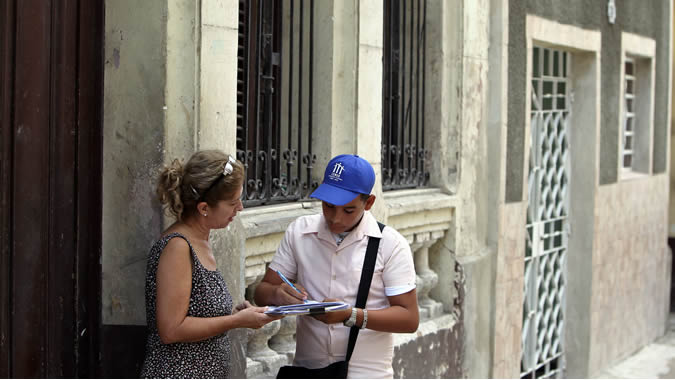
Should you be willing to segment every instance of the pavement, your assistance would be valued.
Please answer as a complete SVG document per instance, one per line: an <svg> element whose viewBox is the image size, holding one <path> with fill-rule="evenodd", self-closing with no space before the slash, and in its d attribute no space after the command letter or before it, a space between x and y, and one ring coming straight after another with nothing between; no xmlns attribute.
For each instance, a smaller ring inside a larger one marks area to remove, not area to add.
<svg viewBox="0 0 675 380"><path fill-rule="evenodd" d="M649 379L675 379L675 314L671 313L669 319L668 328L666 334L651 344L643 348L634 354L615 365L601 372L594 378L623 379L632 379L636 378Z"/></svg>

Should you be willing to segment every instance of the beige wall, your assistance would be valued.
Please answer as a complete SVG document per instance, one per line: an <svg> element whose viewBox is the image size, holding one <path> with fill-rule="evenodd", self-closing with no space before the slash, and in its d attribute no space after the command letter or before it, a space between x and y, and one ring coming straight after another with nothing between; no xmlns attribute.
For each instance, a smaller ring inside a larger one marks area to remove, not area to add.
<svg viewBox="0 0 675 380"><path fill-rule="evenodd" d="M166 45L165 19L167 14L167 5L165 0L154 0L139 2L131 0L106 1L104 97L103 157L102 296L102 324L143 324L145 320L144 295L145 260L151 241L161 232L161 219L158 204L154 199L153 188L156 174L163 161L163 124L164 120L166 64L163 58Z"/></svg>
<svg viewBox="0 0 675 380"><path fill-rule="evenodd" d="M668 196L668 178L665 174L649 178L623 181L613 185L601 186L597 192L595 248L592 261L593 275L591 310L591 356L589 372L593 374L664 334L667 319L669 302L670 268L671 264L665 240L668 212L663 206Z"/></svg>
<svg viewBox="0 0 675 380"><path fill-rule="evenodd" d="M523 280L524 268L525 240L523 234L526 221L526 206L521 203L512 203L504 206L500 227L499 244L500 250L497 256L495 287L495 299L494 346L492 378L520 378L520 363L524 278Z"/></svg>
<svg viewBox="0 0 675 380"><path fill-rule="evenodd" d="M197 149L219 148L234 155L236 130L236 70L225 69L236 67L237 15L230 11L238 6L236 0L151 0L140 2L129 0L111 0L106 2L104 117L102 288L102 324L143 325L145 321L144 289L146 260L149 249L162 230L174 220L164 215L155 195L156 180L161 167L176 158L184 162ZM230 265L233 259L239 264L242 247L230 243L232 232L224 230L214 232L214 242L222 271L232 278L231 291L237 300L243 296L239 266ZM238 227L235 223L230 230L235 231Z"/></svg>

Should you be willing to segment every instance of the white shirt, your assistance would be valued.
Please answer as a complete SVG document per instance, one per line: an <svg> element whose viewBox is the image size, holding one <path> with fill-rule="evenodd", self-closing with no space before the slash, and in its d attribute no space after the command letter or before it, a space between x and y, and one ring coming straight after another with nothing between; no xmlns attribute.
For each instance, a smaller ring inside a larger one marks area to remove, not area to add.
<svg viewBox="0 0 675 380"><path fill-rule="evenodd" d="M306 288L310 299L319 301L329 298L339 299L351 305L355 304L364 259L369 236L381 237L373 278L366 306L370 310L383 309L390 306L387 295L403 294L415 288L416 276L412 254L406 239L391 227L386 227L381 233L374 217L366 210L360 223L338 246L322 214L301 217L290 224L280 245L270 265L270 269L277 270ZM311 368L320 368L345 358L349 333L349 329L341 324L327 325L309 316L300 316L297 320L295 365ZM393 378L392 360L393 356L393 334L366 329L360 331L349 366L348 378Z"/></svg>

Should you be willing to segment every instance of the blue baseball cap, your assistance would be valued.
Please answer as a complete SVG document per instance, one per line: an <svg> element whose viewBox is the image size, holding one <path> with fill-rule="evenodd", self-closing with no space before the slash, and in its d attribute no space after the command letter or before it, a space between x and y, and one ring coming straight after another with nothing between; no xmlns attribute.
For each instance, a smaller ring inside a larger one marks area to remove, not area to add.
<svg viewBox="0 0 675 380"><path fill-rule="evenodd" d="M323 183L309 196L337 206L342 206L352 201L360 194L370 195L375 182L375 171L370 163L357 155L346 154L334 157L328 164L325 170Z"/></svg>

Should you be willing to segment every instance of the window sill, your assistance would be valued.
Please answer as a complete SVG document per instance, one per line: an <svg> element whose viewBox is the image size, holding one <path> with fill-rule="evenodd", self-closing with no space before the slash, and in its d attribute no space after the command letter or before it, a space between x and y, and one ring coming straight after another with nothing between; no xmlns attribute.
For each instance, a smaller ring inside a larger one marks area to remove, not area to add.
<svg viewBox="0 0 675 380"><path fill-rule="evenodd" d="M435 239L443 235L450 227L458 201L456 196L452 196L442 193L440 189L414 189L412 190L399 190L384 193L384 198L388 213L387 224L396 229L400 233L407 238L410 244L416 241L426 239L430 236Z"/></svg>
<svg viewBox="0 0 675 380"><path fill-rule="evenodd" d="M649 174L645 173L638 172L631 170L621 169L619 175L619 181L626 181L644 179L648 178L651 176Z"/></svg>
<svg viewBox="0 0 675 380"><path fill-rule="evenodd" d="M389 211L389 217L393 216L423 210L433 210L445 208L455 208L457 204L457 197L442 193L440 189L436 188L422 189L401 190L389 191L384 193L383 197Z"/></svg>
<svg viewBox="0 0 675 380"><path fill-rule="evenodd" d="M319 201L300 201L292 203L252 207L244 210L239 214L245 231L245 238L250 238L284 232L290 223L300 216L316 214L321 211L321 206Z"/></svg>

